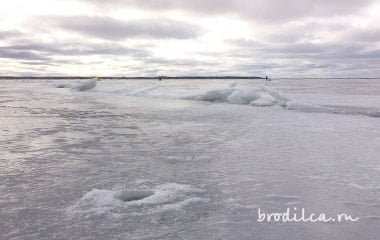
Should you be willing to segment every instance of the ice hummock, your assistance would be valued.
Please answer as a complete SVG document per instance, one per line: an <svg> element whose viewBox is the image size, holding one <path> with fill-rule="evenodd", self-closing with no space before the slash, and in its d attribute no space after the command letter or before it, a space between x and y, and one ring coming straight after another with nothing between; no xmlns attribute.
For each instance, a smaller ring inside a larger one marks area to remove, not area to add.
<svg viewBox="0 0 380 240"><path fill-rule="evenodd" d="M72 90L77 91L87 91L96 87L97 83L97 78L93 78L93 79L88 80L84 82L78 84L71 87Z"/></svg>
<svg viewBox="0 0 380 240"><path fill-rule="evenodd" d="M53 86L56 88L71 88L71 84L67 82L54 82Z"/></svg>
<svg viewBox="0 0 380 240"><path fill-rule="evenodd" d="M253 85L249 85L240 81L235 81L228 83L223 82L209 86L200 86L189 88L183 88L178 85L167 82L133 81L128 82L124 81L112 81L108 80L98 87L93 92L97 94L105 94L105 97L112 95L116 95L120 97L136 97L160 99L177 99L201 101L242 105L249 105L255 107L281 107L282 109L310 113L321 113L345 115L361 115L375 117L380 117L380 110L373 104L369 106L361 106L351 102L352 105L344 104L338 104L331 102L333 104L323 104L322 99L313 98L311 103L308 98L298 99L293 99L293 97L283 93L281 90L267 84L259 83ZM71 86L73 91L86 91L95 88L97 84L96 78ZM55 87L70 87L65 83L56 83Z"/></svg>
<svg viewBox="0 0 380 240"><path fill-rule="evenodd" d="M225 102L233 104L249 104L254 101L261 97L260 96L257 92L253 91L244 91L234 88L238 85L236 81L230 83L229 87L225 88L216 89L208 90L207 92L195 95L196 96L189 97L195 100L201 101L220 102Z"/></svg>
<svg viewBox="0 0 380 240"><path fill-rule="evenodd" d="M318 101L314 101L313 103L296 100L286 95L282 91L271 86L265 85L260 83L252 86L242 86L240 82L234 81L223 85L192 88L185 88L185 89L174 87L169 84L161 82L157 83L147 82L135 82L131 84L121 81L116 82L106 81L94 92L100 94L112 94L126 97L130 96L137 97L143 97L161 99L180 99L187 100L204 101L216 103L224 103L242 105L249 105L255 107L280 107L286 110L311 113L321 113L345 115L361 115L373 117L380 117L380 111L377 107L370 106L369 107L350 105L323 104ZM95 78L72 86L67 83L56 83L55 87L63 88L68 87L75 91L86 91L97 87L97 79Z"/></svg>
<svg viewBox="0 0 380 240"><path fill-rule="evenodd" d="M230 95L236 91L234 88L225 88L227 89L222 89L210 90L204 93L205 94L200 94L194 97L194 100L202 101L219 102L228 102L228 100L227 100Z"/></svg>
<svg viewBox="0 0 380 240"><path fill-rule="evenodd" d="M284 108L282 109L311 113L323 113L347 115L364 115L374 117L380 117L380 112L378 109L361 107L337 106L333 106L314 104L302 103L294 100L284 94L280 91L268 86L258 85L259 89L253 90L244 90L236 88L237 85L234 81L229 87L216 89L212 89L188 98L189 99L193 99L198 101L221 102L233 104L248 105L259 107L263 107L278 106Z"/></svg>

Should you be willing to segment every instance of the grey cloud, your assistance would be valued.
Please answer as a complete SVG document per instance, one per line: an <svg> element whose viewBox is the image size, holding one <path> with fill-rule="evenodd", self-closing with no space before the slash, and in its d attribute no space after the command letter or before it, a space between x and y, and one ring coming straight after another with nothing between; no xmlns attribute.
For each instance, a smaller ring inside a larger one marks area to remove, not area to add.
<svg viewBox="0 0 380 240"><path fill-rule="evenodd" d="M128 48L126 47L114 44L94 44L70 43L40 43L26 42L28 43L15 44L8 46L4 47L0 47L0 57L5 58L29 59L32 60L43 60L49 57L60 55L61 56L76 56L99 55L117 55L121 56L144 57L149 55L149 52L144 50Z"/></svg>
<svg viewBox="0 0 380 240"><path fill-rule="evenodd" d="M239 64L235 67L239 70L242 70L244 72L248 72L253 70L255 71L259 70L263 70L272 69L280 67L280 65L275 63L266 63L268 64L263 63L259 64L260 63L257 63L253 64Z"/></svg>
<svg viewBox="0 0 380 240"><path fill-rule="evenodd" d="M50 60L38 60L32 59L34 60L28 60L20 62L21 63L27 65L33 65L42 66L40 65L54 66L56 65L55 62L54 62Z"/></svg>
<svg viewBox="0 0 380 240"><path fill-rule="evenodd" d="M346 43L337 43L315 44L310 43L300 44L295 44L281 48L278 48L274 51L290 58L309 59L331 59L328 61L333 61L334 59L340 61L343 59L356 59L375 58L380 56L374 53L377 51L369 52L365 50L368 45L358 43L348 42Z"/></svg>
<svg viewBox="0 0 380 240"><path fill-rule="evenodd" d="M331 33L337 33L345 31L350 28L348 25L340 23L324 23L312 21L301 23L300 22L294 23L289 23L278 26L276 26L276 29L271 29L262 33L260 37L268 41L273 42L292 43L301 41L318 39L320 37L321 33L325 34L326 32Z"/></svg>
<svg viewBox="0 0 380 240"><path fill-rule="evenodd" d="M293 77L298 76L314 76L318 77L325 76L341 76L342 72L346 76L358 76L368 73L369 69L379 70L377 62L380 58L380 50L367 51L368 44L357 42L338 42L321 44L307 43L285 43L277 44L258 42L253 40L239 39L227 41L232 45L236 47L228 53L229 57L240 63L234 67L243 72L256 74L261 72L269 75L280 76L289 76ZM262 60L263 64L250 64L249 61L257 62L258 58Z"/></svg>
<svg viewBox="0 0 380 240"><path fill-rule="evenodd" d="M321 44L313 43L283 43L277 44L257 42L250 40L242 39L228 40L227 42L235 46L236 48L228 54L232 57L249 58L262 58L293 59L313 59L311 60L320 59L342 59L344 58L349 59L370 58L377 57L376 51L369 52L365 50L368 44L364 44L347 41L348 42L319 43Z"/></svg>
<svg viewBox="0 0 380 240"><path fill-rule="evenodd" d="M0 31L0 40L12 38L22 36L22 33L16 30L8 30L6 31Z"/></svg>
<svg viewBox="0 0 380 240"><path fill-rule="evenodd" d="M16 59L31 60L45 60L50 59L40 54L36 53L32 51L26 51L8 48L2 47L0 47L0 58Z"/></svg>
<svg viewBox="0 0 380 240"><path fill-rule="evenodd" d="M97 6L105 6L129 7L133 6L139 8L162 11L176 9L180 9L185 11L189 11L201 14L235 14L245 18L269 22L280 21L305 17L310 17L321 16L325 17L348 14L355 12L375 1L376 0L363 0L359 1L355 0L321 0L317 1L313 0L288 0L284 1L272 0L254 0L250 1L246 0L172 0L111 0L106 2L99 0L81 0Z"/></svg>
<svg viewBox="0 0 380 240"><path fill-rule="evenodd" d="M311 69L335 69L337 66L337 64L306 64L305 63L304 68Z"/></svg>
<svg viewBox="0 0 380 240"><path fill-rule="evenodd" d="M376 59L380 59L380 49L376 49L378 50L367 51L359 53L358 53L354 56L357 58L362 58L366 59L369 58Z"/></svg>
<svg viewBox="0 0 380 240"><path fill-rule="evenodd" d="M351 31L346 37L355 41L370 42L380 42L380 28L376 27L377 28L373 28L364 30L351 30Z"/></svg>
<svg viewBox="0 0 380 240"><path fill-rule="evenodd" d="M209 61L206 61L208 62L203 61L188 59L169 59L158 57L148 57L150 58L145 58L139 59L145 64L149 64L165 66L175 66L186 67L205 66L213 66L217 64Z"/></svg>
<svg viewBox="0 0 380 240"><path fill-rule="evenodd" d="M248 74L255 74L263 76L267 75L271 77L306 77L304 76L313 77L337 77L341 76L338 70L346 67L349 71L345 72L345 74L352 75L354 68L352 64L336 63L308 63L304 61L293 60L288 62L278 63L270 62L267 64L238 64L235 68L239 70Z"/></svg>
<svg viewBox="0 0 380 240"><path fill-rule="evenodd" d="M128 38L140 38L165 39L169 38L180 39L187 39L196 37L199 33L200 29L198 26L185 22L166 19L147 19L128 21L123 21L108 17L73 16L66 16L64 17L50 17L45 19L49 21L48 23L65 30L79 33L85 35L110 40L120 40Z"/></svg>

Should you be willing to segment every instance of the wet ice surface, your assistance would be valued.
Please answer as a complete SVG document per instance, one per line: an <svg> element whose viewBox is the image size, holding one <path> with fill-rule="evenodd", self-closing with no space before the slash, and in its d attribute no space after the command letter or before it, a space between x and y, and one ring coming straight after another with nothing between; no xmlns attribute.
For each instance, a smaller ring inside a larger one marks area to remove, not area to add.
<svg viewBox="0 0 380 240"><path fill-rule="evenodd" d="M380 120L379 116L380 80L328 80L275 80L268 84L260 80L240 80L233 83L223 80L159 81L100 81L95 88L85 92L77 92L53 86L70 86L71 82L55 83L48 81L1 81L0 98L0 232L3 239L376 239L379 234L380 212ZM287 207L305 208L310 213L325 213L331 217L340 212L361 218L357 223L257 223L257 209L267 212L284 212Z"/></svg>

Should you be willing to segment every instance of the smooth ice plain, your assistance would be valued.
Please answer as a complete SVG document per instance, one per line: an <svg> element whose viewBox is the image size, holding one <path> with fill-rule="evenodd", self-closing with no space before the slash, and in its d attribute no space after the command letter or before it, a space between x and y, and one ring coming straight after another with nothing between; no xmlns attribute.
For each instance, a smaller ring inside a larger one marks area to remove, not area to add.
<svg viewBox="0 0 380 240"><path fill-rule="evenodd" d="M257 80L162 80L104 80L87 87L80 81L0 80L0 239L236 239L346 239L377 239L380 234L380 106L380 79L279 79L268 82ZM310 223L278 223L258 222L257 209L267 212L283 212L288 208L305 208L307 212L333 216L338 213L346 213L360 218L358 222Z"/></svg>

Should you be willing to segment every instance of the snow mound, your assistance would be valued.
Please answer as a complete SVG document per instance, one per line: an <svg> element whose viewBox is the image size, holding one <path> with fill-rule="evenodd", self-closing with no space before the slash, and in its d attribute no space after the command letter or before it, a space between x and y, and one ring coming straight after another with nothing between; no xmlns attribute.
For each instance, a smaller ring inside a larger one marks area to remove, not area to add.
<svg viewBox="0 0 380 240"><path fill-rule="evenodd" d="M146 189L134 189L108 190L94 189L84 194L82 198L71 206L67 208L66 212L71 216L80 215L90 216L93 215L122 215L126 213L134 215L148 214L166 211L183 211L184 208L208 202L208 199L204 197L204 191L192 187L188 185L174 183L170 183Z"/></svg>
<svg viewBox="0 0 380 240"><path fill-rule="evenodd" d="M138 189L127 189L129 190L125 190L118 192L115 196L115 197L123 201L127 202L139 200L143 199L150 196L154 194L154 192L150 190Z"/></svg>
<svg viewBox="0 0 380 240"><path fill-rule="evenodd" d="M85 91L95 88L97 84L97 80L98 79L95 78L91 79L87 81L81 83L71 87L72 90L75 91Z"/></svg>
<svg viewBox="0 0 380 240"><path fill-rule="evenodd" d="M85 214L83 215L89 214L100 215L111 211L115 208L121 205L121 202L116 200L115 197L116 191L107 190L93 189L85 194L78 202L68 208L67 211L68 215Z"/></svg>

